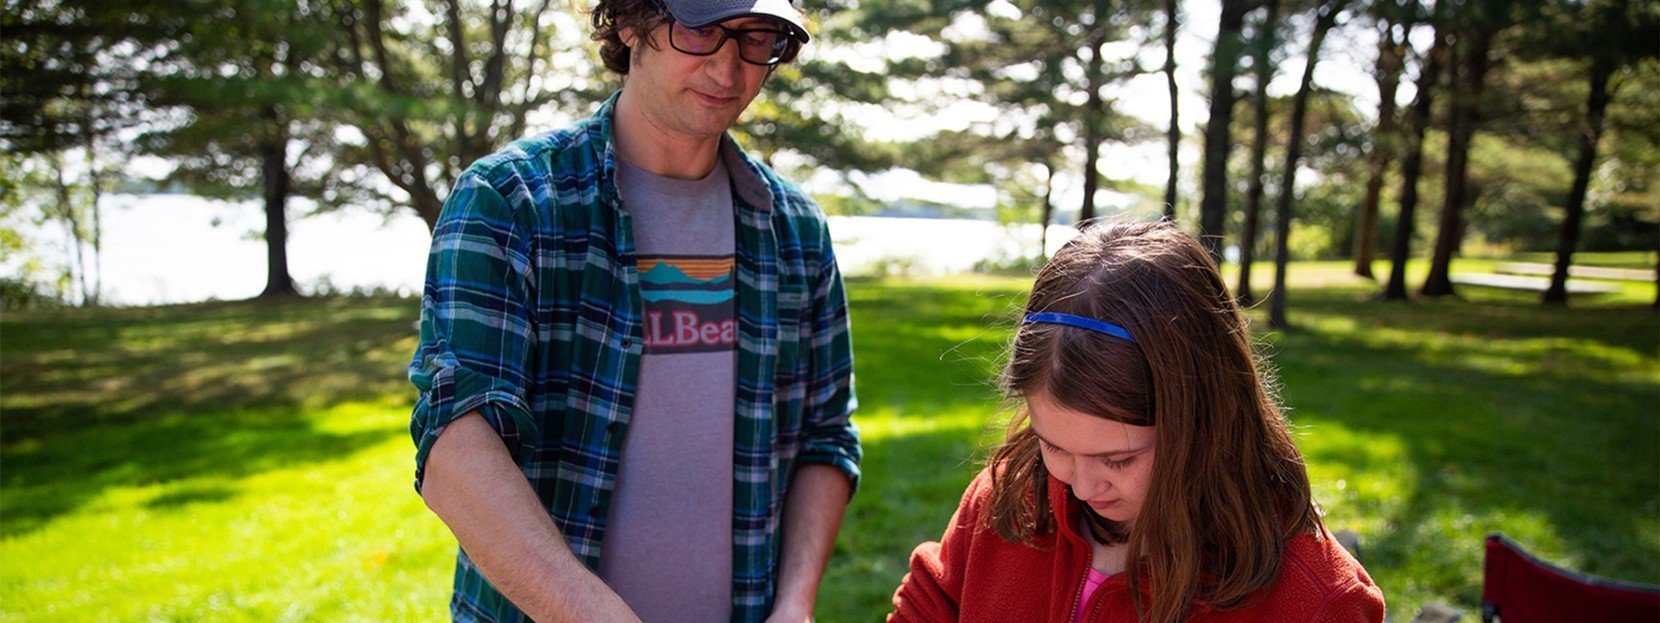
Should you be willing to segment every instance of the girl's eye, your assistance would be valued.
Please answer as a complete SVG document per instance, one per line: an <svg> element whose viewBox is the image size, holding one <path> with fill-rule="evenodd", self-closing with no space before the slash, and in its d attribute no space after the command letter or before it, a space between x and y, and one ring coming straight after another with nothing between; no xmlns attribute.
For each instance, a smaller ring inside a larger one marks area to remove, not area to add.
<svg viewBox="0 0 1660 623"><path fill-rule="evenodd" d="M1136 458L1133 456L1118 460L1108 459L1104 458L1100 459L1102 465L1111 469L1120 469L1130 466Z"/></svg>
<svg viewBox="0 0 1660 623"><path fill-rule="evenodd" d="M1097 459L1101 465L1110 469L1122 469L1128 467L1135 461L1136 457L1132 455L1123 459L1113 460L1115 459L1101 458ZM1045 440L1039 439L1040 446L1043 451L1057 454L1066 455L1066 451L1060 449L1052 445Z"/></svg>

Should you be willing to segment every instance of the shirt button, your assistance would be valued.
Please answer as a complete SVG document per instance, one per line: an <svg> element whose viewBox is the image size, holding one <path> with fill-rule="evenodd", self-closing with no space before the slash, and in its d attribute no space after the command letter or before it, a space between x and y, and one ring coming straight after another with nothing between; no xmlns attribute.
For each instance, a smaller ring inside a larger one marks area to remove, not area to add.
<svg viewBox="0 0 1660 623"><path fill-rule="evenodd" d="M609 433L614 434L621 428L620 422L612 422L607 425L606 429Z"/></svg>
<svg viewBox="0 0 1660 623"><path fill-rule="evenodd" d="M621 343L622 348L627 349L632 347L633 341L629 338L624 338Z"/></svg>

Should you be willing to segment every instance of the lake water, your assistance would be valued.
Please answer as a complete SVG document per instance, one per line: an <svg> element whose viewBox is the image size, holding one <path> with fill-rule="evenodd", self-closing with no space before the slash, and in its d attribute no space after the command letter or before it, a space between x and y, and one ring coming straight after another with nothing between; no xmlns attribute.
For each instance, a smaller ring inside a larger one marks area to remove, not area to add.
<svg viewBox="0 0 1660 623"><path fill-rule="evenodd" d="M262 210L257 202L224 202L183 195L117 195L104 202L104 299L111 304L142 305L251 298L264 288L266 268ZM290 222L289 270L304 292L384 289L413 296L421 288L429 239L427 229L417 217L404 211L388 219L356 210L301 218ZM1030 253L1037 247L1036 225L1005 227L990 221L975 220L836 216L829 224L843 272L853 274L896 268L910 274L942 274L968 271L984 259L1004 259ZM1070 226L1051 226L1049 245L1052 250L1076 233ZM42 231L43 243L60 249L60 233ZM300 213L305 205L296 203L290 214Z"/></svg>

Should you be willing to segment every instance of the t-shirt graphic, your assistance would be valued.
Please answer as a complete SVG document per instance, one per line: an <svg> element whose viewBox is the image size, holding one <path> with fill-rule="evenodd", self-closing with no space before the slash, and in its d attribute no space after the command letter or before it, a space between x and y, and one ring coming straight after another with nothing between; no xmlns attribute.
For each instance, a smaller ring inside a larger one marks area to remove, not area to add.
<svg viewBox="0 0 1660 623"><path fill-rule="evenodd" d="M637 265L645 310L645 353L655 355L728 351L735 349L735 306L733 282L734 259L732 255L719 256L641 255Z"/></svg>

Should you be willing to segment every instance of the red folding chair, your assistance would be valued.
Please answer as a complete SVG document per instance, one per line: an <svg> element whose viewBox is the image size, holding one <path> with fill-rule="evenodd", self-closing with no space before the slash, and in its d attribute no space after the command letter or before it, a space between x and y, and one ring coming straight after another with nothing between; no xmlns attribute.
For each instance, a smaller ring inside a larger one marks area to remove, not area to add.
<svg viewBox="0 0 1660 623"><path fill-rule="evenodd" d="M1576 572L1547 563L1525 551L1516 543L1500 533L1491 533L1486 540L1484 578L1480 617L1484 623L1493 623L1496 618L1504 623L1660 623L1660 586L1609 579Z"/></svg>

